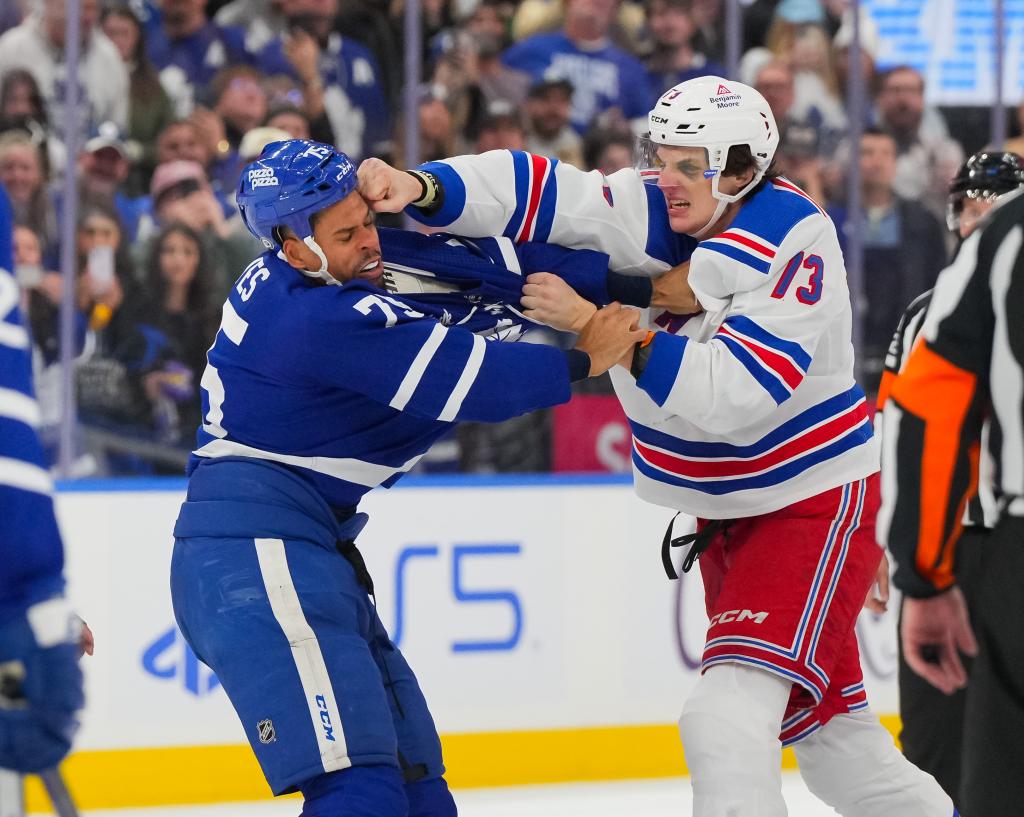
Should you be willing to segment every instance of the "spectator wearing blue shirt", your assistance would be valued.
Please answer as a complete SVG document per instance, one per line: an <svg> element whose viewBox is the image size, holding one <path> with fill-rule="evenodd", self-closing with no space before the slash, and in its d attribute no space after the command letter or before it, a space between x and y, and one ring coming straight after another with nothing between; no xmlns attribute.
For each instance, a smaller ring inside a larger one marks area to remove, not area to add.
<svg viewBox="0 0 1024 817"><path fill-rule="evenodd" d="M646 0L645 9L652 50L645 60L650 86L654 93L660 94L680 83L705 75L726 76L726 69L716 62L712 61L695 47L694 39L700 31L692 13L693 0Z"/></svg>
<svg viewBox="0 0 1024 817"><path fill-rule="evenodd" d="M245 32L239 28L220 26L208 18L206 12L207 0L160 0L160 14L158 23L151 22L146 28L146 53L160 72L161 82L174 103L177 116L187 116L216 74L229 65L252 63L252 58L245 46Z"/></svg>
<svg viewBox="0 0 1024 817"><path fill-rule="evenodd" d="M644 67L635 57L611 44L608 35L618 7L618 0L566 0L562 31L529 37L506 51L503 60L507 66L526 72L536 80L555 77L567 79L574 87L571 121L577 131L583 134L599 117L604 125L607 118L616 116L615 111L638 129L643 127L654 99Z"/></svg>
<svg viewBox="0 0 1024 817"><path fill-rule="evenodd" d="M260 54L259 65L267 75L284 74L294 77L303 84L306 111L313 123L313 138L332 143L355 160L386 151L390 136L390 116L380 69L371 51L363 45L334 31L333 26L339 10L338 0L288 0L283 4L289 32L269 42Z"/></svg>

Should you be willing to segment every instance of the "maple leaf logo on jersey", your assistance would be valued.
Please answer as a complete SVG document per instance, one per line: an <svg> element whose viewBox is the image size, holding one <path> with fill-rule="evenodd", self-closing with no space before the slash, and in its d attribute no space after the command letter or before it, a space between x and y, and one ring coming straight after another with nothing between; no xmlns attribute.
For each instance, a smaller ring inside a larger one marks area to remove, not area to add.
<svg viewBox="0 0 1024 817"><path fill-rule="evenodd" d="M717 96L723 95L727 95L732 93L730 89L723 85L719 83L716 93Z"/></svg>

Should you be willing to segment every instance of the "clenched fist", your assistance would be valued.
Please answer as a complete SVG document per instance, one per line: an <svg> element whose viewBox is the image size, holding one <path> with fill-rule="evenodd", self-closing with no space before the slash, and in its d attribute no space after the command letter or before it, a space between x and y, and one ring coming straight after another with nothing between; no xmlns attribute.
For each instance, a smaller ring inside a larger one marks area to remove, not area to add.
<svg viewBox="0 0 1024 817"><path fill-rule="evenodd" d="M421 183L409 173L399 170L376 158L369 158L362 162L357 171L359 192L375 212L399 213L408 205L420 198L422 191Z"/></svg>

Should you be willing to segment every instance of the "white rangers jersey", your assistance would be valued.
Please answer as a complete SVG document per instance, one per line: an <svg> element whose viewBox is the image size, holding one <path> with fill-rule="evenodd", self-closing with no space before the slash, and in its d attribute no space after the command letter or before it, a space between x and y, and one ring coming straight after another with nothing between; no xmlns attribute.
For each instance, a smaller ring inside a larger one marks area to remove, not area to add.
<svg viewBox="0 0 1024 817"><path fill-rule="evenodd" d="M736 518L770 512L878 471L878 454L863 393L853 378L852 313L843 259L833 223L805 193L785 179L770 180L746 200L728 229L701 242L670 232L664 197L629 168L606 177L523 152L496 151L424 165L445 187L443 207L429 217L409 207L414 218L470 237L502 233L518 241L545 240L569 246L596 248L609 255L612 270L653 276L692 256L689 281L705 312L688 320L649 313L649 324L658 331L646 369L638 380L619 367L612 370L612 380L633 429L632 461L637 492L643 499L705 518Z"/></svg>

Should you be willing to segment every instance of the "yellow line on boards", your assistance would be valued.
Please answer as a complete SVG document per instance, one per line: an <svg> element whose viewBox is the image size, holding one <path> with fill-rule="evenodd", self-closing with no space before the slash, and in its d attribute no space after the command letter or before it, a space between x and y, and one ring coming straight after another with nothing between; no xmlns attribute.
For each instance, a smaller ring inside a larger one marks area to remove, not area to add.
<svg viewBox="0 0 1024 817"><path fill-rule="evenodd" d="M453 788L463 788L680 776L687 772L675 724L485 733L450 734L442 737L448 780ZM260 800L272 797L248 745L208 746L89 750L73 753L61 767L79 809L137 807ZM29 812L47 812L50 807L39 780L30 777L26 790L26 805ZM899 716L881 716L882 723L895 735L899 730ZM783 768L797 767L791 750L784 751Z"/></svg>

